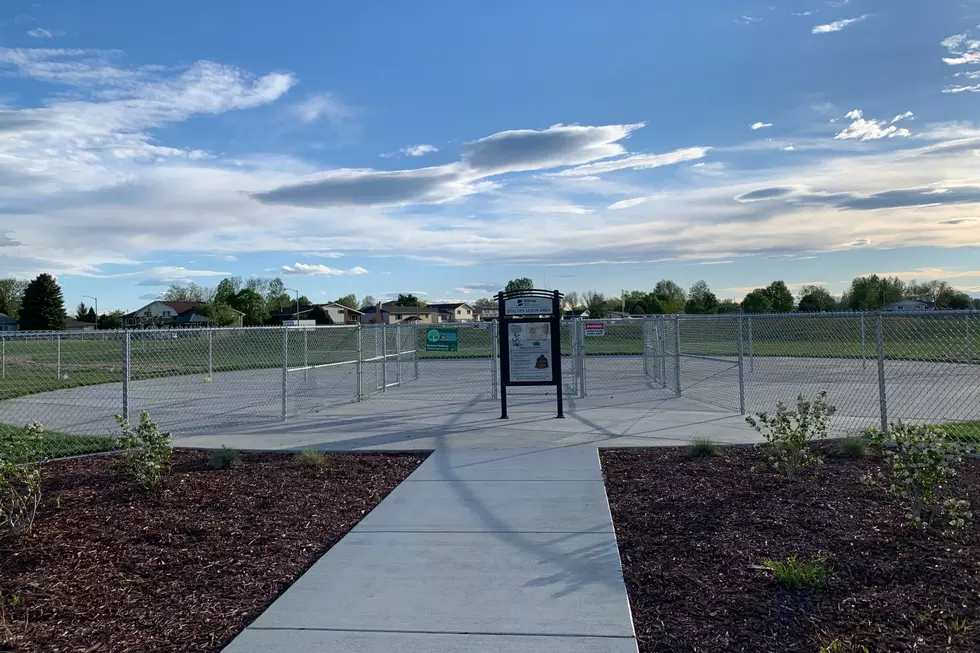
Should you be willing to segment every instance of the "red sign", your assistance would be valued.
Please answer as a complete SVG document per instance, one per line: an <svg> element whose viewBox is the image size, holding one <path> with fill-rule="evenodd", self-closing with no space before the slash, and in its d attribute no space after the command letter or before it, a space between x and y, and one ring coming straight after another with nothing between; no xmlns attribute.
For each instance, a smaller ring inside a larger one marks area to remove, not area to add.
<svg viewBox="0 0 980 653"><path fill-rule="evenodd" d="M601 322L586 322L584 326L584 335L595 337L605 335L605 324Z"/></svg>

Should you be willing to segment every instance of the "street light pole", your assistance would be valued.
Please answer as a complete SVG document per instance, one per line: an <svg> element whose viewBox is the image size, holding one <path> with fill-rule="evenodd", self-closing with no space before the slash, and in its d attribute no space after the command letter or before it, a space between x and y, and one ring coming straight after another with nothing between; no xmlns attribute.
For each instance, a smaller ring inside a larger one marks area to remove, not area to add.
<svg viewBox="0 0 980 653"><path fill-rule="evenodd" d="M95 330L98 330L98 321L99 317L98 302L98 298L94 296L88 295L83 295L83 298L92 298L95 302L95 309L96 317L95 326Z"/></svg>
<svg viewBox="0 0 980 653"><path fill-rule="evenodd" d="M296 311L294 317L294 321L298 323L299 317L299 291L295 289L288 288L284 288L284 290L296 292Z"/></svg>

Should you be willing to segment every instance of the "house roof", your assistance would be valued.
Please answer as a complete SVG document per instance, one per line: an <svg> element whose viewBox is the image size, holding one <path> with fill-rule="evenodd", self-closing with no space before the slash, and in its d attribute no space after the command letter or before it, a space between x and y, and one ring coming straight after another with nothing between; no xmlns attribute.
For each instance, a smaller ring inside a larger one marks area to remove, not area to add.
<svg viewBox="0 0 980 653"><path fill-rule="evenodd" d="M431 306L409 306L387 305L382 305L382 311L387 313L408 314L428 315L434 312L438 312L439 309L435 309Z"/></svg>
<svg viewBox="0 0 980 653"><path fill-rule="evenodd" d="M454 311L462 306L466 306L472 309L475 308L466 302L455 302L451 303L437 303L429 304L428 306L437 310L442 311Z"/></svg>
<svg viewBox="0 0 980 653"><path fill-rule="evenodd" d="M18 322L16 319L12 318L6 314L0 312L0 323L7 324L17 324Z"/></svg>
<svg viewBox="0 0 980 653"><path fill-rule="evenodd" d="M193 301L176 301L172 302L164 301L154 301L130 313L127 313L124 317L130 318L137 317L148 307L158 303L163 304L171 308L174 312L175 316L181 316L194 310L205 304L205 302ZM244 315L244 313L232 308L231 310L237 315Z"/></svg>

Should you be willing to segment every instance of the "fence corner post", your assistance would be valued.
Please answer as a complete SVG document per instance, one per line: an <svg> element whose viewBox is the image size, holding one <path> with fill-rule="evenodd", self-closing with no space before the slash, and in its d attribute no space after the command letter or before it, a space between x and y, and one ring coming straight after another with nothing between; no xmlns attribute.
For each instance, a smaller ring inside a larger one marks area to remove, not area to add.
<svg viewBox="0 0 980 653"><path fill-rule="evenodd" d="M748 327L748 346L749 368L750 373L754 373L754 361L753 338L753 329L751 316L747 317Z"/></svg>
<svg viewBox="0 0 980 653"><path fill-rule="evenodd" d="M418 320L413 322L413 354L414 380L418 381L419 377L419 337Z"/></svg>
<svg viewBox="0 0 980 653"><path fill-rule="evenodd" d="M131 364L131 332L127 329L124 333L123 354L122 379L122 417L128 421L130 417L130 392Z"/></svg>
<svg viewBox="0 0 980 653"><path fill-rule="evenodd" d="M674 368L676 385L675 390L675 396L678 397L682 396L681 381L681 349L680 316L676 313L673 318L674 324Z"/></svg>
<svg viewBox="0 0 980 653"><path fill-rule="evenodd" d="M738 359L739 402L740 414L745 416L745 395L744 372L743 341L743 319L740 314L737 319L738 333L737 347Z"/></svg>
<svg viewBox="0 0 980 653"><path fill-rule="evenodd" d="M965 332L967 343L967 363L972 365L974 356L973 343L971 332L970 318L973 310L966 312L965 319Z"/></svg>
<svg viewBox="0 0 980 653"><path fill-rule="evenodd" d="M208 334L208 379L213 381L213 337L214 329L210 327L207 332Z"/></svg>
<svg viewBox="0 0 980 653"><path fill-rule="evenodd" d="M878 376L879 390L880 424L882 433L886 433L888 429L886 386L884 361L885 363L883 321L881 313L876 313L876 345Z"/></svg>
<svg viewBox="0 0 980 653"><path fill-rule="evenodd" d="M362 368L363 364L362 347L362 325L358 324L356 328L356 352L357 356L356 361L356 402L361 402L363 398L362 389Z"/></svg>
<svg viewBox="0 0 980 653"><path fill-rule="evenodd" d="M491 383L491 399L494 400L498 399L498 371L497 367L498 363L498 341L497 322L489 322L490 334L490 349Z"/></svg>
<svg viewBox="0 0 980 653"><path fill-rule="evenodd" d="M287 416L287 403L288 381L288 326L283 325L282 330L282 350L281 395L281 420L286 422Z"/></svg>

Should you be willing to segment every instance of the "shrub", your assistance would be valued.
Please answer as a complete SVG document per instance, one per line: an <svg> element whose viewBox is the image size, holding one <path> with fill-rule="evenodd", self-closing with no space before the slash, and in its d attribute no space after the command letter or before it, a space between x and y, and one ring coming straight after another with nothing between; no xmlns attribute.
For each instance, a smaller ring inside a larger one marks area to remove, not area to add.
<svg viewBox="0 0 980 653"><path fill-rule="evenodd" d="M43 456L43 429L40 423L34 422L27 425L23 432L14 429L0 430L0 528L4 534L13 535L31 531L41 500L42 491L41 482L41 460Z"/></svg>
<svg viewBox="0 0 980 653"><path fill-rule="evenodd" d="M122 470L133 478L141 486L147 489L154 489L162 484L165 473L169 470L172 451L170 444L171 433L161 433L158 427L150 418L147 412L143 411L135 431L126 419L119 415L115 415L123 433L117 440L123 459L121 465Z"/></svg>
<svg viewBox="0 0 980 653"><path fill-rule="evenodd" d="M863 437L852 437L843 439L838 443L838 450L841 456L856 459L866 456L868 447L868 440Z"/></svg>
<svg viewBox="0 0 980 653"><path fill-rule="evenodd" d="M235 449L228 448L222 445L221 449L213 450L209 456L209 466L213 469L219 470L236 468L243 464L241 452Z"/></svg>
<svg viewBox="0 0 980 653"><path fill-rule="evenodd" d="M309 467L322 467L326 462L326 455L322 452L311 449L306 449L297 454L297 459L301 465Z"/></svg>
<svg viewBox="0 0 980 653"><path fill-rule="evenodd" d="M820 556L815 556L809 561L801 561L794 555L784 560L765 559L762 566L773 573L776 582L790 589L821 589L826 586L829 569L826 564L827 558Z"/></svg>
<svg viewBox="0 0 980 653"><path fill-rule="evenodd" d="M760 413L755 417L747 416L745 421L765 438L769 465L791 478L796 471L819 460L810 450L808 445L812 440L826 438L829 417L833 415L836 409L827 402L827 392L821 391L812 402L805 399L804 395L800 394L797 399L796 409L792 411L781 402L777 402L776 414Z"/></svg>
<svg viewBox="0 0 980 653"><path fill-rule="evenodd" d="M721 447L709 438L695 437L691 442L689 449L689 453L692 458L701 458L712 457L721 455Z"/></svg>
<svg viewBox="0 0 980 653"><path fill-rule="evenodd" d="M883 453L887 466L886 476L890 493L907 503L906 519L914 527L924 529L930 526L938 526L940 521L945 520L944 526L954 529L963 526L972 516L969 502L954 498L948 499L941 505L936 505L936 493L947 484L968 451L968 447L954 440L945 427L929 425L909 425L894 423L887 434L872 430L868 432L873 445Z"/></svg>

